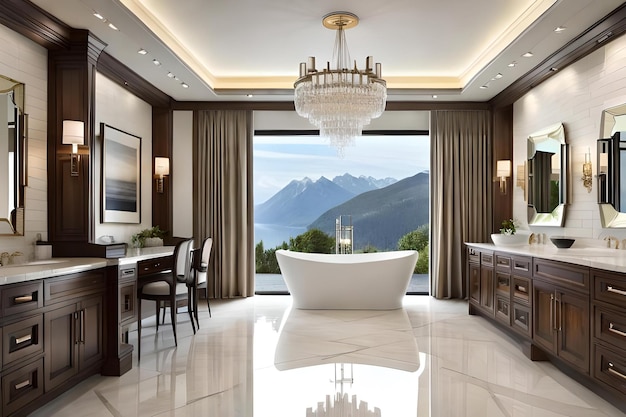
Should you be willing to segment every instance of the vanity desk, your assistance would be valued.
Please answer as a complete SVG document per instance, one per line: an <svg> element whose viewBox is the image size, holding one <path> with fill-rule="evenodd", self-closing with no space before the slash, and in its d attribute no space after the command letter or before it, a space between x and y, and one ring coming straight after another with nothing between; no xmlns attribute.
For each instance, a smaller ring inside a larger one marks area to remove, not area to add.
<svg viewBox="0 0 626 417"><path fill-rule="evenodd" d="M1 388L0 417L26 415L88 377L100 373L104 375L120 375L132 368L132 346L128 344L123 332L136 320L136 264L162 258L165 266L173 253L173 247L168 247L129 249L123 258L110 259L85 257L55 258L25 264L0 267L0 382Z"/></svg>
<svg viewBox="0 0 626 417"><path fill-rule="evenodd" d="M604 248L582 248L558 249L552 245L496 246L491 244L467 243L467 265L469 313L484 316L521 343L525 355L532 360L550 360L558 367L626 412L626 272L626 251Z"/></svg>

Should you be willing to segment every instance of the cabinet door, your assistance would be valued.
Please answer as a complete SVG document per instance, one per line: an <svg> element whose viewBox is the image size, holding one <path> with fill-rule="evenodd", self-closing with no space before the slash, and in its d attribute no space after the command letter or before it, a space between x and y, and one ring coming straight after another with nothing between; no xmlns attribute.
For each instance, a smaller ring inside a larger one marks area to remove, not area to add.
<svg viewBox="0 0 626 417"><path fill-rule="evenodd" d="M78 338L80 369L95 364L103 358L102 323L103 323L102 312L102 297L98 296L89 299L80 303L78 314L79 322L77 326L78 330Z"/></svg>
<svg viewBox="0 0 626 417"><path fill-rule="evenodd" d="M590 312L589 301L587 297L566 290L561 292L557 292L558 344L558 348L557 352L558 356L586 374L589 374L590 342Z"/></svg>
<svg viewBox="0 0 626 417"><path fill-rule="evenodd" d="M73 303L44 314L44 341L45 359L44 363L45 375L44 382L46 392L67 380L77 373L78 369L76 342L76 313L76 304Z"/></svg>
<svg viewBox="0 0 626 417"><path fill-rule="evenodd" d="M492 267L481 266L480 293L480 303L483 308L487 310L493 314L495 313L494 304L494 272Z"/></svg>
<svg viewBox="0 0 626 417"><path fill-rule="evenodd" d="M476 264L469 264L469 296L470 300L473 304L480 305L480 271L481 273L480 265Z"/></svg>
<svg viewBox="0 0 626 417"><path fill-rule="evenodd" d="M556 304L555 297L555 288L551 285L538 280L533 281L533 341L549 352L556 353L556 338L555 309Z"/></svg>

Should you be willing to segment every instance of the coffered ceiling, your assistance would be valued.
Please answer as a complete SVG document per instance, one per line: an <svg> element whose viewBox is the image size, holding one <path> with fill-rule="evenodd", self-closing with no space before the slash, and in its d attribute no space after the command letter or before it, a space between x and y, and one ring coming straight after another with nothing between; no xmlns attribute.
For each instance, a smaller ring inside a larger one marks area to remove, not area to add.
<svg viewBox="0 0 626 417"><path fill-rule="evenodd" d="M382 64L382 74L387 83L390 101L487 101L610 12L622 4L621 0L343 0L336 1L284 0L31 0L73 28L87 29L107 44L106 51L165 93L178 101L291 101L299 64L311 56L316 56L319 69L332 59L335 32L322 27L322 16L335 11L350 11L360 18L359 26L345 31L352 59L362 68L369 54ZM137 52L142 49L148 52L144 56ZM531 51L532 57L522 56Z"/></svg>

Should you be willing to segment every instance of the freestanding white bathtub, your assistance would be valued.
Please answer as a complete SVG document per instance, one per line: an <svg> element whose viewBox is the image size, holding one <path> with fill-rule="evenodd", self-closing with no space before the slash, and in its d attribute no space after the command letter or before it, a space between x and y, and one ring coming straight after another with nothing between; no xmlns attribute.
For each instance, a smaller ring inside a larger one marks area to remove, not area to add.
<svg viewBox="0 0 626 417"><path fill-rule="evenodd" d="M418 252L413 250L356 254L320 254L296 252L285 250L277 250L276 254L282 275L293 300L292 307L300 309L362 309L385 310L402 308L402 300L405 294L418 258Z"/></svg>

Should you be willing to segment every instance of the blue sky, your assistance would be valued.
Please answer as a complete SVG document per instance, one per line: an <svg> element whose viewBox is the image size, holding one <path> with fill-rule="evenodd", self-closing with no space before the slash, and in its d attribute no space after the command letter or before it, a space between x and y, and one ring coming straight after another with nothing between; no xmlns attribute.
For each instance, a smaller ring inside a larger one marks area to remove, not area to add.
<svg viewBox="0 0 626 417"><path fill-rule="evenodd" d="M399 180L416 174L429 168L430 149L429 138L425 136L363 136L357 138L355 146L345 148L344 157L340 159L335 148L331 147L327 141L316 136L254 136L254 184L255 204L263 203L286 185L292 180L307 177L316 180L323 175L330 179L348 173L357 177L361 175L377 178L393 177Z"/></svg>

